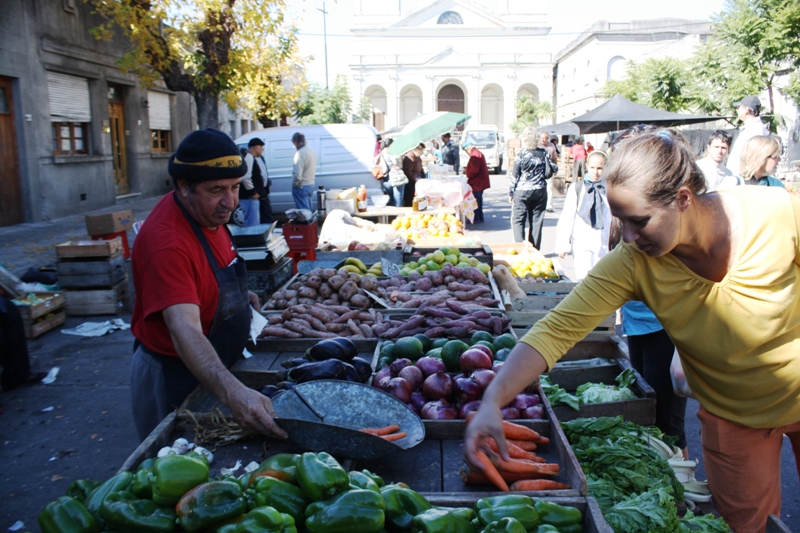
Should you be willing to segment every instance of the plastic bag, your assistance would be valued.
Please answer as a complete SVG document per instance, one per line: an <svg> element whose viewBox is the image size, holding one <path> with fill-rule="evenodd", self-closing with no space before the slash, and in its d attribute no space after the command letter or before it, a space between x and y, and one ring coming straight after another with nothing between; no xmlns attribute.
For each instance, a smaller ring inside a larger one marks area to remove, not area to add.
<svg viewBox="0 0 800 533"><path fill-rule="evenodd" d="M686 379L685 375L678 352L675 350L670 368L670 375L674 392L679 396L689 398L694 398L694 397Z"/></svg>

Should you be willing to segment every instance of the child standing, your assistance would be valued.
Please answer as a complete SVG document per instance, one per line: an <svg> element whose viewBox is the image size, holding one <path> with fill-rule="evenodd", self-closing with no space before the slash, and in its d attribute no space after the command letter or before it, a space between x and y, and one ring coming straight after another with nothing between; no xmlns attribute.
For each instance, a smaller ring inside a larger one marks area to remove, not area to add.
<svg viewBox="0 0 800 533"><path fill-rule="evenodd" d="M574 258L574 266L577 280L582 280L598 260L608 252L609 230L611 222L611 213L606 197L606 190L602 175L607 159L605 152L593 151L587 159L587 172L583 179L574 178L574 183L569 186L562 211L557 225L556 244L556 251L561 258L572 251Z"/></svg>

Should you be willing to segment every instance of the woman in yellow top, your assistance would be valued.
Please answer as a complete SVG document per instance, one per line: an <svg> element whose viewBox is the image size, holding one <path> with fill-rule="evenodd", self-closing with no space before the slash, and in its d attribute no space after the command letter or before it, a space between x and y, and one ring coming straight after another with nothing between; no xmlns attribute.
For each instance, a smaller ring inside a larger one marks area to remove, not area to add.
<svg viewBox="0 0 800 533"><path fill-rule="evenodd" d="M523 337L485 393L481 407L466 433L465 459L480 471L474 453L491 437L505 450L500 410L600 322L630 299L642 301L653 311L677 347L691 390L699 401L705 467L716 507L736 533L763 533L768 515L780 512L780 452L783 433L790 438L796 457L800 457L800 289L800 200L780 189L748 186L705 194L705 181L689 150L678 140L663 132L624 140L610 158L606 172L608 200L612 213L621 220L624 243L602 258L570 295Z"/></svg>

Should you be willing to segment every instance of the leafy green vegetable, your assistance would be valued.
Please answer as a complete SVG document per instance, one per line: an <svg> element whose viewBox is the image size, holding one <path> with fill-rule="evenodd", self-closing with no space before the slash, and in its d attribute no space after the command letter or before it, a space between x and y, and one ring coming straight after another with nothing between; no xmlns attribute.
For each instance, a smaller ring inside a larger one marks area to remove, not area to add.
<svg viewBox="0 0 800 533"><path fill-rule="evenodd" d="M635 372L630 368L623 371L620 375L616 377L617 386L607 385L600 383L586 383L578 387L576 394L582 405L583 404L601 403L636 399L636 394L629 388L635 381Z"/></svg>
<svg viewBox="0 0 800 533"><path fill-rule="evenodd" d="M580 400L576 397L568 393L561 387L552 383L547 375L542 375L540 378L541 387L543 391L552 405L565 405L577 411L579 410Z"/></svg>
<svg viewBox="0 0 800 533"><path fill-rule="evenodd" d="M679 530L679 520L674 499L667 489L658 489L644 492L620 502L604 513L605 519L616 533L672 533Z"/></svg>
<svg viewBox="0 0 800 533"><path fill-rule="evenodd" d="M680 533L730 533L730 529L723 518L716 518L710 515L695 516L691 511L687 511L686 515L680 520Z"/></svg>

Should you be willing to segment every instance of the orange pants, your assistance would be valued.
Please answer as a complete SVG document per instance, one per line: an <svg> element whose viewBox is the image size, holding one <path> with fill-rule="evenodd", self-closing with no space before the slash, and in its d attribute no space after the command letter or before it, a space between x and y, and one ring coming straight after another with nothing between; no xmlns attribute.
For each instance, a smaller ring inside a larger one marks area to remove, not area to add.
<svg viewBox="0 0 800 533"><path fill-rule="evenodd" d="M715 506L735 533L765 533L768 514L779 515L781 504L781 450L784 433L789 438L794 451L796 462L800 456L800 422L772 429L749 428L720 418L699 407L698 416L701 423L701 440L703 449L705 470Z"/></svg>

